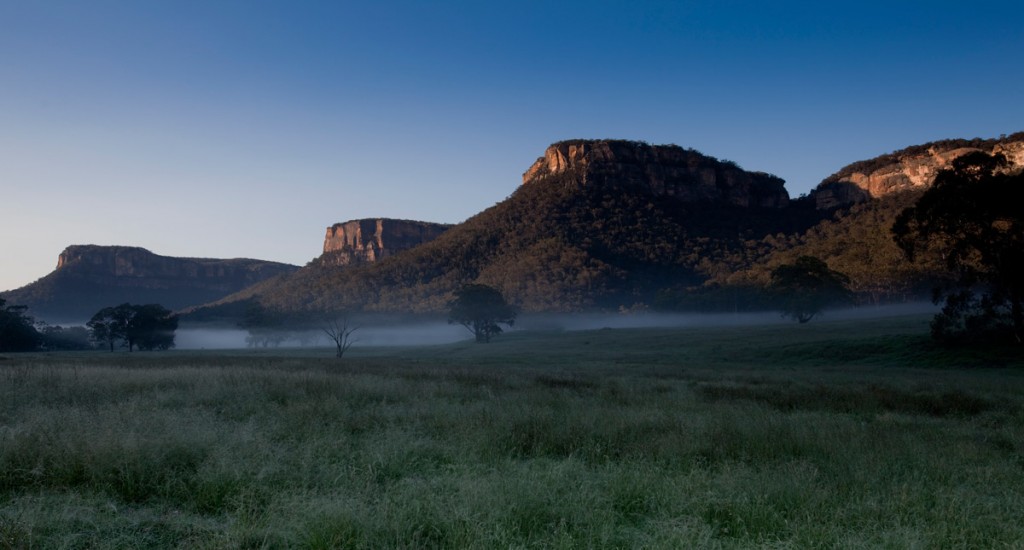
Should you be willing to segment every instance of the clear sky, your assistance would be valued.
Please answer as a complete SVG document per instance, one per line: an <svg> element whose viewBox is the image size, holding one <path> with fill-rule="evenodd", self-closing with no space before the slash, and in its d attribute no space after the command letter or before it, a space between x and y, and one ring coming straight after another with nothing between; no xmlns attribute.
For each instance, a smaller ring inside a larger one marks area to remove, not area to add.
<svg viewBox="0 0 1024 550"><path fill-rule="evenodd" d="M939 138L992 137L1024 130L1024 10L1020 2L866 1L526 1L78 0L0 1L0 290L23 286L53 270L59 252L69 244L135 245L169 256L257 258L303 264L319 254L325 226L353 218L386 217L457 223L512 194L529 166L551 142L572 138L623 138L677 144L784 178L794 198L848 163Z"/></svg>

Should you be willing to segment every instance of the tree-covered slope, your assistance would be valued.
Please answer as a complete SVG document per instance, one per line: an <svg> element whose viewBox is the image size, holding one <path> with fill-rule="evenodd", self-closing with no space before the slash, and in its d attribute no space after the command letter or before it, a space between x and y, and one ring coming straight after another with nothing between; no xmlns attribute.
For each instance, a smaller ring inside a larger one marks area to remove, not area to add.
<svg viewBox="0 0 1024 550"><path fill-rule="evenodd" d="M577 173L556 173L519 188L511 197L445 232L435 240L372 265L340 269L314 262L291 276L249 290L231 299L244 299L258 295L263 305L282 310L360 309L374 311L442 311L454 290L465 283L478 282L498 288L510 301L526 311L571 311L595 308L612 309L650 303L662 287L700 285L708 276L709 267L728 258L738 243L773 233L800 229L799 205L790 209L746 207L715 201L683 202L641 186L606 181L599 185L582 183ZM803 212L813 217L818 214L804 208Z"/></svg>

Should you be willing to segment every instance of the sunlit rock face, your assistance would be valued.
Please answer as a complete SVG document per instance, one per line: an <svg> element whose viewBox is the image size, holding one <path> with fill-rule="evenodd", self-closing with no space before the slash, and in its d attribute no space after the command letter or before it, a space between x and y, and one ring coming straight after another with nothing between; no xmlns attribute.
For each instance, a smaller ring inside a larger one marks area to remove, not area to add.
<svg viewBox="0 0 1024 550"><path fill-rule="evenodd" d="M931 185L940 171L950 168L953 160L972 152L997 153L1004 155L1010 163L1010 170L1024 169L1024 132L1003 138L990 140L950 140L912 147L873 159L852 164L821 182L812 194L818 209L827 209L865 201L899 191L925 188Z"/></svg>
<svg viewBox="0 0 1024 550"><path fill-rule="evenodd" d="M418 221L379 218L355 220L335 224L327 228L321 260L327 265L351 265L377 261L396 253L433 240L450 227L449 225Z"/></svg>
<svg viewBox="0 0 1024 550"><path fill-rule="evenodd" d="M780 208L787 205L789 198L782 179L766 173L745 171L733 163L716 159L692 150L673 145L651 145L641 142L618 140L573 140L553 144L523 175L523 185L541 181L553 175L570 174L581 185L612 185L645 187L658 196L669 196L686 203L705 202L721 202L744 207Z"/></svg>

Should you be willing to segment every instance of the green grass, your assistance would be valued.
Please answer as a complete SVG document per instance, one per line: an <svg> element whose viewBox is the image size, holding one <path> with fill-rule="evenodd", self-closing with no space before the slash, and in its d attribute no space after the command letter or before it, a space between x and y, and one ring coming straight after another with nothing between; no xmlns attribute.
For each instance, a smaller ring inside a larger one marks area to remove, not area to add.
<svg viewBox="0 0 1024 550"><path fill-rule="evenodd" d="M1024 546L1024 360L1016 349L956 351L936 347L926 338L927 318L912 318L734 328L605 330L557 333L509 333L488 346L469 343L419 348L353 348L340 363L329 351L13 354L0 359L0 548L207 548L848 548L1010 548Z"/></svg>

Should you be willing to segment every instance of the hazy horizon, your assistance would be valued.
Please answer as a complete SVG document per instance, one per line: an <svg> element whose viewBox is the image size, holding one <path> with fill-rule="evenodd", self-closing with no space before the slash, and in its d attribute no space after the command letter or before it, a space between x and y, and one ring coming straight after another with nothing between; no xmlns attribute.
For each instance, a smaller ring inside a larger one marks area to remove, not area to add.
<svg viewBox="0 0 1024 550"><path fill-rule="evenodd" d="M513 327L503 327L507 332L526 331L572 331L659 328L748 327L770 325L793 325L794 321L781 315L777 310L736 312L683 312L669 313L651 312L629 313L531 313L520 316ZM361 325L357 316L351 320L358 329L353 333L354 347L425 346L473 340L473 334L461 325L448 323L440 319L431 321L416 319ZM247 330L235 327L208 327L186 324L176 331L176 349L183 350L264 348L259 345L249 346ZM814 323L887 318L936 313L940 308L929 302L909 302L905 303L827 309L814 318ZM269 348L317 347L328 348L334 345L316 328L297 331L282 330L280 340Z"/></svg>
<svg viewBox="0 0 1024 550"><path fill-rule="evenodd" d="M506 198L520 184L520 176L551 142L576 138L617 138L672 143L784 178L790 195L797 197L846 164L928 141L951 138L989 138L1024 130L1023 79L1018 52L1024 50L1019 3L959 4L740 2L706 4L649 2L474 3L218 2L17 2L0 0L1 117L0 172L6 208L0 219L0 291L21 287L53 271L58 254L69 244L140 246L163 256L264 259L302 265L319 254L324 227L353 218L386 217L457 223Z"/></svg>

